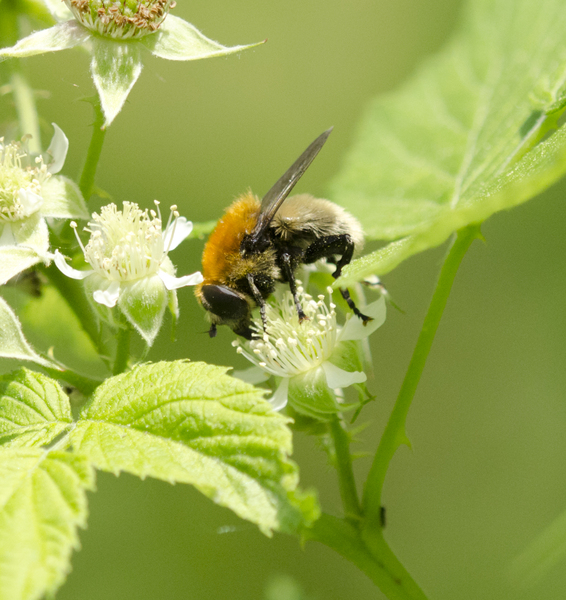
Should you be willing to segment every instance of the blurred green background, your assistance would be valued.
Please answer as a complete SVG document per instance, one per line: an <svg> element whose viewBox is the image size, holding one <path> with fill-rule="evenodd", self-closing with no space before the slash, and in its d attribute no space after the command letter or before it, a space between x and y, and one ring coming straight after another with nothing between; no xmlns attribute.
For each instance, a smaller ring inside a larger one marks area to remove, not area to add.
<svg viewBox="0 0 566 600"><path fill-rule="evenodd" d="M414 452L403 447L393 461L385 486L386 538L431 600L566 598L566 562L559 563L533 588L520 588L506 575L513 558L566 508L566 368L566 237L564 233L566 184L562 182L525 206L493 217L482 227L487 243L475 243L462 264L407 423ZM371 96L394 88L446 40L458 21L462 3L452 0L314 0L219 2L179 2L175 12L227 46L269 39L266 45L238 56L190 63L174 63L147 56L146 66L125 107L108 132L96 182L118 203L128 199L149 207L155 197L165 205L178 204L182 214L195 221L215 219L236 195L249 187L262 196L312 139L332 124L335 132L297 189L322 195L352 140L359 115ZM73 571L56 597L61 600L143 599L326 600L383 598L379 591L354 567L321 545L309 543L302 549L296 540L278 534L271 540L187 487L100 473L97 494L90 494L90 525L81 534L82 549L73 556ZM393 310L373 340L376 379L370 383L379 398L363 412L361 421L370 423L354 450L373 452L402 380L427 307L444 250L438 249L409 260L384 279L389 291L406 314ZM34 87L50 92L38 105L45 123L56 122L69 136L72 148L63 173L73 176L80 171L90 136L91 108L79 98L93 94L86 56L78 50L27 59L25 65ZM179 293L182 316L178 329L178 343L172 345L166 326L148 358L184 358L245 367L229 345L230 335L224 331L213 341L205 334L207 326L189 288ZM340 512L335 475L312 439L297 434L295 457L302 468L302 485L318 488L325 511ZM198 270L203 241L185 242L173 255L180 275ZM64 340L38 338L28 318L28 336L43 347L54 345L62 358ZM360 483L366 477L369 457L355 463ZM3 99L1 121L11 113L8 101Z"/></svg>

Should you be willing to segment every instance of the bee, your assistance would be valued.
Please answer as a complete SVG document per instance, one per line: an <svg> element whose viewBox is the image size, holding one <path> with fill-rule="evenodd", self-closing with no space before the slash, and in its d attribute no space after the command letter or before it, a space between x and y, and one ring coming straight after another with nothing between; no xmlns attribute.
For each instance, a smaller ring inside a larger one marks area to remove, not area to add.
<svg viewBox="0 0 566 600"><path fill-rule="evenodd" d="M243 194L228 207L205 245L202 260L203 282L197 286L195 293L199 302L208 313L211 323L209 335L215 337L218 325L227 325L238 335L248 339L252 339L251 318L253 309L259 306L264 326L266 322L265 312L266 300L273 292L277 282L288 283L294 298L299 320L306 319L297 294L295 271L301 264L310 264L320 259L325 259L336 266L332 276L338 279L343 268L363 246L363 231L359 221L341 207L325 199L319 199L307 194L288 196L322 148L331 132L330 128L313 141L301 155L267 193L261 202L250 192ZM347 289L341 287L340 292L354 313L366 324L371 318L362 314L355 305Z"/></svg>

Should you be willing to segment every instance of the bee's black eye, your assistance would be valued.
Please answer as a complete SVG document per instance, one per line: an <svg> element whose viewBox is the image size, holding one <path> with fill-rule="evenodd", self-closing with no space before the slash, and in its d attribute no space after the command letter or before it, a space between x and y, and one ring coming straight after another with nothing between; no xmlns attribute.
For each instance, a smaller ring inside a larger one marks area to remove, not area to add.
<svg viewBox="0 0 566 600"><path fill-rule="evenodd" d="M247 302L241 294L234 290L226 286L214 285L204 285L201 290L207 310L224 319L239 320L245 317L249 314L249 307Z"/></svg>

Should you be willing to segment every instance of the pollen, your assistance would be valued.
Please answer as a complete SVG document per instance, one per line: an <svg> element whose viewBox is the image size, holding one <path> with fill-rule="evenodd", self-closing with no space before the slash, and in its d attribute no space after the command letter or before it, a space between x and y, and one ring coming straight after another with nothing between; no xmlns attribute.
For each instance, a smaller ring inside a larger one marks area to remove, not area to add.
<svg viewBox="0 0 566 600"><path fill-rule="evenodd" d="M291 377L318 367L331 356L337 342L336 313L321 299L317 302L309 301L304 291L299 292L299 299L308 318L300 323L292 294L287 291L273 303L266 306L266 322L265 329L261 319L257 318L252 322L253 339L243 346L239 345L237 351L253 363L273 375L283 377Z"/></svg>
<svg viewBox="0 0 566 600"><path fill-rule="evenodd" d="M32 161L28 153L20 143L14 143L4 144L4 140L0 137L0 222L13 222L25 219L40 209L42 201L41 194L41 187L50 177L46 166L40 156L34 160L35 167L30 165Z"/></svg>
<svg viewBox="0 0 566 600"><path fill-rule="evenodd" d="M77 20L89 29L101 35L108 36L118 39L130 39L139 38L157 31L169 12L177 3L173 0L64 0Z"/></svg>
<svg viewBox="0 0 566 600"><path fill-rule="evenodd" d="M161 218L152 211L142 211L136 203L124 202L121 212L113 203L103 207L99 214L93 213L92 218L85 230L91 233L90 240L84 248L85 258L94 270L108 279L118 281L132 281L157 273L167 255L168 249L164 247L164 243ZM79 237L79 245L83 246Z"/></svg>

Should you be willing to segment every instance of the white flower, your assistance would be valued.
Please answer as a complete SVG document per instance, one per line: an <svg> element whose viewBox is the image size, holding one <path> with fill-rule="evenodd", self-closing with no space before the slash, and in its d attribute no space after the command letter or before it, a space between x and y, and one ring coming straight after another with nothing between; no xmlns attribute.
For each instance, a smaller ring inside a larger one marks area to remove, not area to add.
<svg viewBox="0 0 566 600"><path fill-rule="evenodd" d="M105 118L105 127L111 123L120 111L130 91L140 75L143 66L141 55L142 48L161 58L178 61L187 61L231 54L257 45L227 47L207 38L189 23L168 13L175 4L172 0L63 0L44 0L47 7L59 23L53 27L35 32L12 47L0 49L0 57L23 57L71 48L80 45L85 45L91 54L91 73L100 98Z"/></svg>
<svg viewBox="0 0 566 600"><path fill-rule="evenodd" d="M114 203L101 208L100 214L94 213L86 229L91 235L86 247L76 235L86 260L93 269L88 270L78 270L69 266L60 252L56 250L54 257L57 267L66 275L72 278L85 280L85 286L95 303L111 308L117 305L129 321L151 346L160 327L167 303L176 311L176 288L202 283L203 278L200 271L183 277L175 278L175 268L167 254L179 245L192 231L192 223L179 216L176 206L172 206L168 224L163 232L159 204L156 200L157 211L142 211L136 203L123 202L123 210L119 211ZM70 223L76 229L76 223Z"/></svg>
<svg viewBox="0 0 566 600"><path fill-rule="evenodd" d="M49 260L49 239L46 218L89 218L83 198L76 184L61 175L55 175L62 169L67 153L69 144L66 136L58 126L53 124L55 132L45 158L38 156L34 158L27 152L24 145L18 142L5 143L4 139L0 137L0 284L4 283L22 271L39 262Z"/></svg>
<svg viewBox="0 0 566 600"><path fill-rule="evenodd" d="M253 321L254 339L243 344L238 340L234 341L237 351L268 374L280 378L280 382L271 400L274 410L280 410L289 402L296 410L312 416L323 417L338 410L334 393L330 391L366 381L366 374L358 368L357 350L352 342L364 339L384 323L386 312L385 299L381 297L363 309L363 313L374 318L364 326L363 322L351 314L343 327L337 326L335 306L330 300L326 305L324 295L319 295L316 300L299 287L299 298L307 319L300 323L292 294L288 291L266 307L266 325L264 329L261 319L257 318ZM328 293L332 294L332 289L328 287Z"/></svg>

